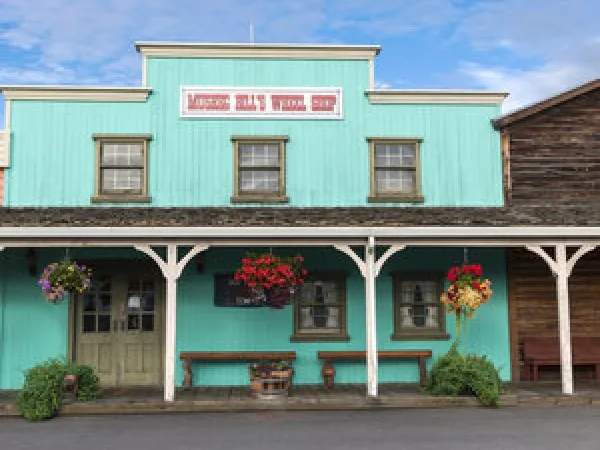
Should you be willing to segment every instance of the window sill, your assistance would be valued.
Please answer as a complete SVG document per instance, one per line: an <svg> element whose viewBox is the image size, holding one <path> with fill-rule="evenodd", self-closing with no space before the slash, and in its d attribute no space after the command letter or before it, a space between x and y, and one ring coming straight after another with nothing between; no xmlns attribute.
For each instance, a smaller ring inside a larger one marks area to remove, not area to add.
<svg viewBox="0 0 600 450"><path fill-rule="evenodd" d="M390 195L392 196L368 196L368 203L423 203L425 198L421 195L405 196L396 196Z"/></svg>
<svg viewBox="0 0 600 450"><path fill-rule="evenodd" d="M235 196L231 197L230 201L235 204L246 203L289 203L289 198L286 196L271 196L273 197L265 196L257 196L245 195L243 196Z"/></svg>
<svg viewBox="0 0 600 450"><path fill-rule="evenodd" d="M350 341L350 335L316 334L302 334L300 335L294 335L290 337L290 342L346 342Z"/></svg>
<svg viewBox="0 0 600 450"><path fill-rule="evenodd" d="M94 196L90 199L92 203L150 203L152 198L148 196L138 195L129 195L125 194L123 195L102 195Z"/></svg>
<svg viewBox="0 0 600 450"><path fill-rule="evenodd" d="M451 336L446 333L395 333L391 335L391 341L412 341L443 340L450 340Z"/></svg>

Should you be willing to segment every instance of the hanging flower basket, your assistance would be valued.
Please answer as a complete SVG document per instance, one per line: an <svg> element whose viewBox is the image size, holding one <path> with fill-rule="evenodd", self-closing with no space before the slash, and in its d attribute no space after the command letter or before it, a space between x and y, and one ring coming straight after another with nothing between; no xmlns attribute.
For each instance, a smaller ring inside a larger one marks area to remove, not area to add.
<svg viewBox="0 0 600 450"><path fill-rule="evenodd" d="M256 304L261 304L278 309L290 304L295 288L303 283L307 271L301 267L304 260L303 256L287 257L280 257L269 254L261 255L248 254L242 261L242 267L235 272L235 280L246 285L251 289L253 300Z"/></svg>
<svg viewBox="0 0 600 450"><path fill-rule="evenodd" d="M440 301L446 306L448 311L454 313L456 317L457 340L460 336L460 323L461 317L467 319L472 317L477 309L483 304L487 303L492 295L491 282L487 279L481 280L482 272L481 264L464 264L461 266L457 266L450 269L447 276L450 285L446 293L442 294Z"/></svg>
<svg viewBox="0 0 600 450"><path fill-rule="evenodd" d="M91 270L83 265L79 265L67 258L59 262L52 263L45 268L38 282L42 290L47 301L56 304L63 300L67 293L72 292L82 293L89 289L91 282Z"/></svg>

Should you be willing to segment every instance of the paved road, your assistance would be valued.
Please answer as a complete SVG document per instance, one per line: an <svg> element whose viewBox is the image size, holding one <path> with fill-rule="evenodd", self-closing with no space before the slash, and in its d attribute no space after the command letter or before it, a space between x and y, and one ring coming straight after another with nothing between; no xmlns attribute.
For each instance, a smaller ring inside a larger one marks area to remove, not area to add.
<svg viewBox="0 0 600 450"><path fill-rule="evenodd" d="M20 419L0 419L0 450L105 450L109 449L128 450L220 450L321 449L334 450L343 449L378 450L383 449L406 450L467 450L471 449L500 450L596 450L600 449L600 408L578 408L534 409L510 408L497 410L471 409L370 411L364 412L321 412L225 413L177 415L67 417L41 423L28 423Z"/></svg>

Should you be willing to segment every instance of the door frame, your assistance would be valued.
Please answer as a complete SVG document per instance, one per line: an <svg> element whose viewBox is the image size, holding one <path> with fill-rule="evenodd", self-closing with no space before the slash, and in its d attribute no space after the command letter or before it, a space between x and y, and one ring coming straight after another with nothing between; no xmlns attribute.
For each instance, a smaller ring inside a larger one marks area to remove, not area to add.
<svg viewBox="0 0 600 450"><path fill-rule="evenodd" d="M166 336L164 331L166 326L166 284L163 276L156 264L151 261L140 259L78 259L77 262L91 268L92 272L96 271L113 275L117 273L124 273L135 276L146 275L150 274L156 280L156 288L157 298L161 303L162 308L161 327L162 331L160 341L160 358L159 382L157 386L163 387L164 383L165 354ZM81 298L79 294L68 295L68 305L67 360L69 363L76 362L77 350L78 343L76 330L79 325L77 314L77 305Z"/></svg>

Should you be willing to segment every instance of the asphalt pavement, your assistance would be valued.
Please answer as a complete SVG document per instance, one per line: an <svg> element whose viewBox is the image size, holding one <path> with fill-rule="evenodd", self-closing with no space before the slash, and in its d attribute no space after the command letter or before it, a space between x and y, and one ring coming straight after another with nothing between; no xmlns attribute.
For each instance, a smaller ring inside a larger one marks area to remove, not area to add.
<svg viewBox="0 0 600 450"><path fill-rule="evenodd" d="M600 450L600 408L596 407L530 408L485 409L475 408L432 410L401 410L346 412L286 412L218 413L65 417L39 423L30 423L18 418L0 418L0 450L143 450L271 450L353 449L368 450L390 449L399 450L467 450L471 449L500 450Z"/></svg>

